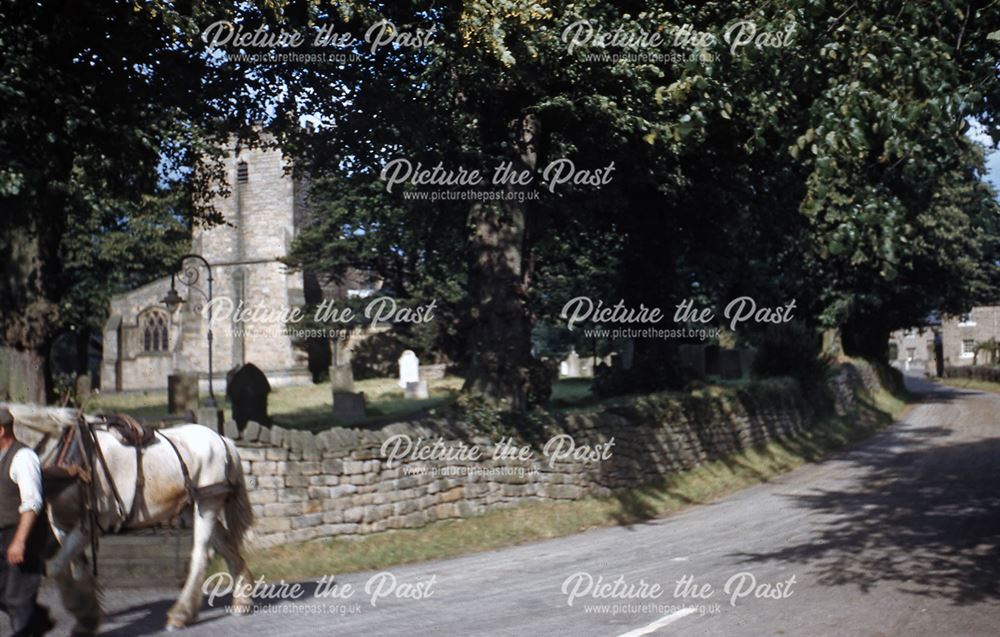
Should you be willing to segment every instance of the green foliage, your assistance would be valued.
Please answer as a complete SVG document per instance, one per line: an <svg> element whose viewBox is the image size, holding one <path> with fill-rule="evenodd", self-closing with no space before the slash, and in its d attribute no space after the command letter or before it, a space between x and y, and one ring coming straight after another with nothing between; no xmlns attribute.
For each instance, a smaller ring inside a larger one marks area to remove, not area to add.
<svg viewBox="0 0 1000 637"><path fill-rule="evenodd" d="M752 365L752 375L757 378L778 377L789 377L797 379L808 392L820 385L828 373L830 362L822 353L822 338L817 332L801 322L792 322L786 324L770 326L761 336Z"/></svg>
<svg viewBox="0 0 1000 637"><path fill-rule="evenodd" d="M453 353L459 348L458 317L465 300L464 273L465 254L462 240L464 229L460 217L446 207L431 206L424 202L409 207L391 197L371 174L361 173L350 176L326 173L317 176L310 190L312 214L296 238L286 262L294 268L305 270L317 276L322 284L339 284L349 272L364 272L383 281L383 289L377 294L391 296L402 306L425 305L434 302L434 321L418 324L396 324L391 328L404 349L413 349L421 355L430 352ZM361 324L369 298L340 301L336 307L351 307Z"/></svg>
<svg viewBox="0 0 1000 637"><path fill-rule="evenodd" d="M0 249L14 257L6 262L0 286L0 340L5 346L46 356L50 344L61 331L87 332L104 324L110 294L148 281L166 271L189 238L190 224L220 220L206 201L221 179L219 158L232 133L249 134L248 119L236 117L221 98L252 87L253 77L234 67L213 68L199 35L202 25L234 14L233 7L211 3L168 3L96 2L62 3L13 1L0 6L0 38L5 50L0 72L0 203ZM38 384L53 388L52 379L39 379ZM248 18L256 11L243 6Z"/></svg>
<svg viewBox="0 0 1000 637"><path fill-rule="evenodd" d="M975 346L973 365L982 364L996 366L1000 366L1000 343L994 338L990 338L985 341L977 342Z"/></svg>
<svg viewBox="0 0 1000 637"><path fill-rule="evenodd" d="M544 398L545 375L530 368L531 325L545 326L534 345L555 352L566 345L554 331L562 304L577 295L668 309L685 297L710 306L747 294L766 306L796 300L800 317L845 331L845 349L883 356L887 331L921 321L930 311L959 312L996 295L1000 211L993 191L983 182L983 152L969 137L970 125L999 141L996 29L1000 5L939 0L857 3L804 0L710 2L486 1L323 4L276 1L260 4L85 2L70 9L48 3L12 2L0 9L5 58L0 77L0 226L13 258L0 287L6 341L43 349L57 327L94 326L110 292L161 271L175 256L190 224L214 219L203 198L220 180L218 157L233 136L255 144L262 125L312 179L313 218L297 239L288 263L333 281L352 269L376 273L399 300L437 303L436 321L426 327L400 330L399 340L476 370L474 386L513 394L522 407ZM555 158L571 158L580 169L616 165L612 181L601 188L569 186L521 206L407 199L408 185L387 193L378 171L391 158L491 173L503 161L525 162L525 147L516 132L529 119L538 123L536 174ZM373 54L360 42L352 62L250 64L231 56L248 50L231 43L209 52L200 30L218 19L236 19L248 29L303 31L329 25L358 35L385 18L402 31L435 30L429 48L386 47ZM579 18L606 32L663 29L667 40L681 24L716 36L700 48L660 46L661 57L599 55L636 51L567 46L562 29ZM599 379L599 386L644 389L674 385L672 345L653 339L638 342L631 377ZM751 21L759 31L790 33L789 46L732 48L722 35L737 20ZM320 126L304 129L299 116L316 118Z"/></svg>

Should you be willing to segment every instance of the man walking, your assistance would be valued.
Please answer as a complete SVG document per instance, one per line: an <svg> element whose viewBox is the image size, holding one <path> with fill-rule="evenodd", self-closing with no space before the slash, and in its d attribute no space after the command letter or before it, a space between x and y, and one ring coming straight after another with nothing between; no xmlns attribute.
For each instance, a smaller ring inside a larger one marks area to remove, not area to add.
<svg viewBox="0 0 1000 637"><path fill-rule="evenodd" d="M39 460L35 452L16 439L14 429L14 418L8 409L0 407L0 609L8 615L15 637L32 637L42 635L53 626L47 609L37 604L37 595L43 571L42 547L39 541L45 520L35 523L42 510L42 486Z"/></svg>

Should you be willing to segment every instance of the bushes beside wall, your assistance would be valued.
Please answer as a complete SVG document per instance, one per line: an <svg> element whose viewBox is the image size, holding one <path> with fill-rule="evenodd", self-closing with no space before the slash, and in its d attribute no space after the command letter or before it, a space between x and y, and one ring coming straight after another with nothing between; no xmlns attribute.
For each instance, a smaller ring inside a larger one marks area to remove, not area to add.
<svg viewBox="0 0 1000 637"><path fill-rule="evenodd" d="M944 378L971 379L990 382L1000 383L1000 367L984 366L947 366L944 370Z"/></svg>
<svg viewBox="0 0 1000 637"><path fill-rule="evenodd" d="M466 423L437 419L395 423L376 430L336 428L316 433L250 424L241 434L227 422L227 435L237 438L257 519L254 543L263 546L335 536L356 536L394 529L420 527L436 520L465 517L537 500L573 500L651 482L670 474L774 440L794 436L817 421L815 411L792 379L771 379L736 388L713 387L688 394L666 393L649 395L587 410L541 415L530 441L514 433L492 432ZM851 409L858 394L881 386L877 371L864 364L842 366L828 383L838 413ZM382 449L387 440L408 441L432 445L437 442L453 456L449 459L406 458L391 466ZM482 457L472 459L461 451L479 448ZM569 449L571 439L575 454L561 455Z"/></svg>

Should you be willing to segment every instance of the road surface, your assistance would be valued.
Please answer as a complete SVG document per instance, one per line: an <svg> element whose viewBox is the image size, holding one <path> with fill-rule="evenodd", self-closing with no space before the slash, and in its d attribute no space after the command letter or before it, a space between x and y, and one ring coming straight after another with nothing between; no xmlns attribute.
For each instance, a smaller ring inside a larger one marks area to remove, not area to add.
<svg viewBox="0 0 1000 637"><path fill-rule="evenodd" d="M638 637L642 635L740 636L785 635L949 636L1000 635L1000 395L938 387L909 411L902 421L857 449L785 474L780 478L667 518L633 526L595 530L564 538L459 558L389 569L390 575L359 573L336 577L336 588L317 598L315 584L308 584L298 601L266 601L253 617L228 616L221 598L204 607L199 623L183 632L184 637L253 635L298 636L492 636ZM126 637L154 634L161 629L173 591L110 591L105 596L110 616L102 635ZM934 390L930 384L910 378L915 390ZM66 634L70 620L61 614L58 634Z"/></svg>

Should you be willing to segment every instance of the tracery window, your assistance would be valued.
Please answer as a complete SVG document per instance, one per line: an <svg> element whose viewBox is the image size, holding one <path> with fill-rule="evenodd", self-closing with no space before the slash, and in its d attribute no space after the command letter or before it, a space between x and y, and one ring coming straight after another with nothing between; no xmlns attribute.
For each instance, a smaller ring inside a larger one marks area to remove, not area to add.
<svg viewBox="0 0 1000 637"><path fill-rule="evenodd" d="M167 317L165 312L157 311L151 311L145 315L142 323L143 329L143 348L145 352L164 352L168 351L169 339L168 322Z"/></svg>

